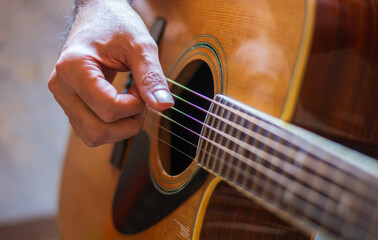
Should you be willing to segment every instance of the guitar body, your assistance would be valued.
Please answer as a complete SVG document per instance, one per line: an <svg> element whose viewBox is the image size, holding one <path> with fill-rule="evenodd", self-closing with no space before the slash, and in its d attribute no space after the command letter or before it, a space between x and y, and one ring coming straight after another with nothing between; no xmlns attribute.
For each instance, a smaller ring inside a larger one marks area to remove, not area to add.
<svg viewBox="0 0 378 240"><path fill-rule="evenodd" d="M150 28L157 18L163 18L166 23L159 46L161 64L167 77L211 98L219 93L271 115L373 156L377 156L378 136L378 119L376 115L378 67L378 5L377 1L362 1L288 0L279 1L191 0L134 0L134 7ZM244 239L259 238L310 239L312 231L297 222L279 218L262 207L260 200L247 197L211 173L199 168L197 163L172 152L160 139L164 139L176 148L181 144L174 145L175 137L161 130L161 125L174 132L174 126L168 124L159 116L149 110L142 134L127 142L125 154L118 168L111 164L114 146L110 144L94 148L87 147L75 136L70 137L62 178L59 215L59 224L63 239ZM114 84L121 86L125 83L124 75L119 75ZM188 96L171 84L172 91L183 97ZM185 150L184 154L196 156L196 150ZM167 115L175 117L174 113L167 111ZM200 100L196 105L204 104ZM193 143L199 139L190 139ZM206 118L198 113L199 118Z"/></svg>

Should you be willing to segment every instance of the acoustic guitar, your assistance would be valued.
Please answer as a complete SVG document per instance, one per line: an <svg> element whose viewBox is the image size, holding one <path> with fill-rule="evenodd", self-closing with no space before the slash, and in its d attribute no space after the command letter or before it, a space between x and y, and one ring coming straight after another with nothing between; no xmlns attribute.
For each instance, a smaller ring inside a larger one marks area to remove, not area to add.
<svg viewBox="0 0 378 240"><path fill-rule="evenodd" d="M378 239L378 165L376 160L378 149L377 87L378 73L378 0L252 0L248 1L232 0L135 0L133 6L151 30L152 36L159 42L160 60L176 102L175 106L160 113L149 108L142 133L133 138L119 143L92 148L87 147L73 135L69 142L62 178L59 217L59 224L63 239L331 239ZM121 92L126 83L132 83L132 75L122 74L115 82Z"/></svg>

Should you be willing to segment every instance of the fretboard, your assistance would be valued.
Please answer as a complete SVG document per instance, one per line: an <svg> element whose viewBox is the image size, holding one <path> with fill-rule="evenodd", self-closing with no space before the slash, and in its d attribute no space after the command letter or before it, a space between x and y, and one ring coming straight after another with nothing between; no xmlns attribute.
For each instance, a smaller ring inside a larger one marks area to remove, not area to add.
<svg viewBox="0 0 378 240"><path fill-rule="evenodd" d="M378 169L374 160L356 152L267 115L224 96L218 94L210 108L202 132L197 154L198 163L248 195L259 201L282 217L297 223L303 223L303 228L316 230L330 237L349 239L378 239ZM362 164L371 164L367 167L362 167L352 161L358 161Z"/></svg>

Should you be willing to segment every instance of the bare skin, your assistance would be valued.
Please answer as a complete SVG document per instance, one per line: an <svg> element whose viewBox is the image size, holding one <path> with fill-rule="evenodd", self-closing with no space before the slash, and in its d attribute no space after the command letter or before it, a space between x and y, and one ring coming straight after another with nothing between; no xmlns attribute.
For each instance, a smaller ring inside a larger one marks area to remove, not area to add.
<svg viewBox="0 0 378 240"><path fill-rule="evenodd" d="M149 34L143 22L125 0L88 0L83 2L82 6L73 24L66 43L57 62L56 66L51 75L48 86L55 98L67 115L73 128L86 144L91 147L126 139L136 134L142 129L146 105L158 110L163 110L173 106L174 102L169 90L159 62L157 46ZM117 71L132 71L135 84L127 94L118 94L116 90L111 83Z"/></svg>

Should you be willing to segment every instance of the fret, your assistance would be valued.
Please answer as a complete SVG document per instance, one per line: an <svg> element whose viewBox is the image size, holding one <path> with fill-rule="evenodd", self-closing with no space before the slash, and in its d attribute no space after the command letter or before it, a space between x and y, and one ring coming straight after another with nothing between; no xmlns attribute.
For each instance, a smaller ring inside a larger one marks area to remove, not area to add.
<svg viewBox="0 0 378 240"><path fill-rule="evenodd" d="M240 185L242 185L242 182L245 175L242 174L247 165L241 161L237 161L235 175L233 178L235 182L236 182ZM235 128L231 131L231 135L243 142L245 142L246 134L245 134L241 131ZM230 149L240 155L245 156L245 152L247 152L247 149L238 144L234 144L234 146ZM237 121L239 125L246 126L246 122L248 122L243 118L239 118L241 119Z"/></svg>
<svg viewBox="0 0 378 240"><path fill-rule="evenodd" d="M288 177L288 174L285 174L284 169L284 165L287 161L289 159L283 154L279 151L281 147L284 143L283 139L280 138L276 135L274 135L275 141L273 148L278 149L273 152L273 157L275 157L279 159L282 159L282 161L279 161L277 165L275 167L275 171L280 174L280 178L282 179L284 177ZM278 204L276 205L280 205L284 208L287 208L288 206L282 199L281 197L284 192L282 189L282 193L276 193L276 195L272 196L271 197L272 201L276 203Z"/></svg>
<svg viewBox="0 0 378 240"><path fill-rule="evenodd" d="M246 176L248 176L248 174L244 172L247 170L248 166L249 165L241 161L237 161L237 163L236 168L239 169L236 176L235 177L235 181L242 185L244 181ZM246 149L236 145L235 148L235 153L236 151L239 155L246 156L246 159L250 159L247 157L247 153L248 151ZM237 136L238 138L239 136L242 141L245 141L245 134L239 131L239 133Z"/></svg>
<svg viewBox="0 0 378 240"><path fill-rule="evenodd" d="M202 138L200 142L203 142L204 144L205 145L200 148L197 148L204 154L200 154L198 155L202 156L201 160L202 161L198 160L202 165L207 166L208 166L208 163L211 157L210 154L210 149L212 145L210 147L208 141L202 141ZM214 133L210 128L204 126L202 136L207 137L211 139L211 138ZM214 104L211 104L209 112L210 110L216 114L217 114L220 109L221 111L221 109L218 105ZM208 115L206 120L207 124L212 125L213 125L216 119L214 116L210 115Z"/></svg>
<svg viewBox="0 0 378 240"><path fill-rule="evenodd" d="M224 176L230 180L235 180L235 177L237 173L237 169L235 169L234 161L238 160L237 159L235 156L231 156L229 160L228 161L228 167ZM234 152L234 148L236 145L237 144L233 144L231 148L230 145L232 143L229 138L227 142L226 148ZM234 138L235 128L232 128L228 134ZM237 118L233 120L237 123L240 124L241 118L238 116L233 115ZM239 161L238 161L236 162L241 162Z"/></svg>
<svg viewBox="0 0 378 240"><path fill-rule="evenodd" d="M209 155L206 160L206 166L210 168L211 162L212 160L213 162L217 161L217 157L215 154L217 148L214 148L214 145L210 143L210 146L208 142L207 144L207 148L204 150L206 150L208 155ZM214 139L214 140L218 139L219 135L219 134L212 129L209 129L209 133L210 133L208 136L209 139ZM220 123L220 122L217 118L213 117L212 118L212 125L219 125ZM220 112L224 112L224 109L223 109L218 106L216 106L216 108L215 112L218 116L220 113ZM206 125L205 128L207 128Z"/></svg>
<svg viewBox="0 0 378 240"><path fill-rule="evenodd" d="M269 168L271 164L267 161L265 159L271 158L267 156L268 148L269 147L265 144L262 144L261 142L261 152L260 161L264 166ZM267 192L272 190L267 187L264 186L268 183L272 183L271 180L272 179L266 178L266 176L262 173L258 174L261 176L263 176L264 185L262 187L262 191L261 195L264 196L269 199L269 192ZM267 132L263 130L263 134L266 134ZM270 168L273 172L274 170Z"/></svg>
<svg viewBox="0 0 378 240"><path fill-rule="evenodd" d="M245 165L245 172L243 176L242 175L242 180L240 181L242 186L248 186L253 183L250 179L251 177L249 176L253 176L255 173L251 170L253 169L246 164ZM251 144L253 140L251 137L244 133L243 133L241 139L243 141L247 143L247 144ZM251 152L244 149L245 150L240 151L240 154L245 156L247 159L251 159L252 154ZM249 121L245 121L245 126L246 128L250 128L251 127L251 123ZM240 131L241 132L242 134L242 131ZM251 181L248 181L249 180Z"/></svg>
<svg viewBox="0 0 378 240"><path fill-rule="evenodd" d="M261 189L259 189L263 187L260 187L256 184L255 183L252 187L252 191L253 190L258 193L259 192L261 192ZM261 143L257 140L255 140L253 145L252 146L251 150L258 149L259 143ZM258 163L260 162L260 157L254 153L253 158L252 160ZM256 128L256 132L259 134L261 134L262 129L256 126L255 124ZM260 173L256 171L255 174L256 177L260 178L261 176L261 174Z"/></svg>
<svg viewBox="0 0 378 240"><path fill-rule="evenodd" d="M250 183L247 185L249 189L253 190L257 193L256 188L257 184L256 183L252 178L252 176L256 176L257 172L256 169L250 166L249 167L250 171L251 169L251 174L249 178L249 181L246 182ZM248 139L249 146L256 147L257 143L258 140L249 134ZM248 153L246 156L253 161L256 155L249 149ZM256 132L257 132L259 128L258 127L257 125L250 122L250 125L252 125L251 131Z"/></svg>
<svg viewBox="0 0 378 240"><path fill-rule="evenodd" d="M215 157L216 156L218 156L218 160L213 162L219 163L217 164L219 165L217 168L215 164L212 169L215 171L219 171L218 172L222 170L224 166L224 161L222 161L224 153L222 150L221 152L219 148L217 148ZM223 111L220 116L223 118L229 118L231 112L227 111ZM222 121L220 121L218 122L222 122L222 128L229 126ZM220 129L218 124L218 126L215 128L217 129L224 132L225 129ZM223 136L222 141L224 140L224 141L226 140ZM223 141L221 144L224 145ZM225 110L224 108L223 110Z"/></svg>
<svg viewBox="0 0 378 240"><path fill-rule="evenodd" d="M225 157L223 162L228 165L223 165L222 167L222 171L219 173L222 173L224 177L230 179L229 175L231 171L231 167L230 166L232 163L232 157L229 157L229 154L226 153L225 156L227 157ZM231 121L234 121L235 115L230 112L230 113L227 119ZM231 127L229 128L227 128L225 133L226 133L228 136L231 129ZM228 141L227 142L228 145L232 142ZM226 146L226 149L229 149L229 146Z"/></svg>

